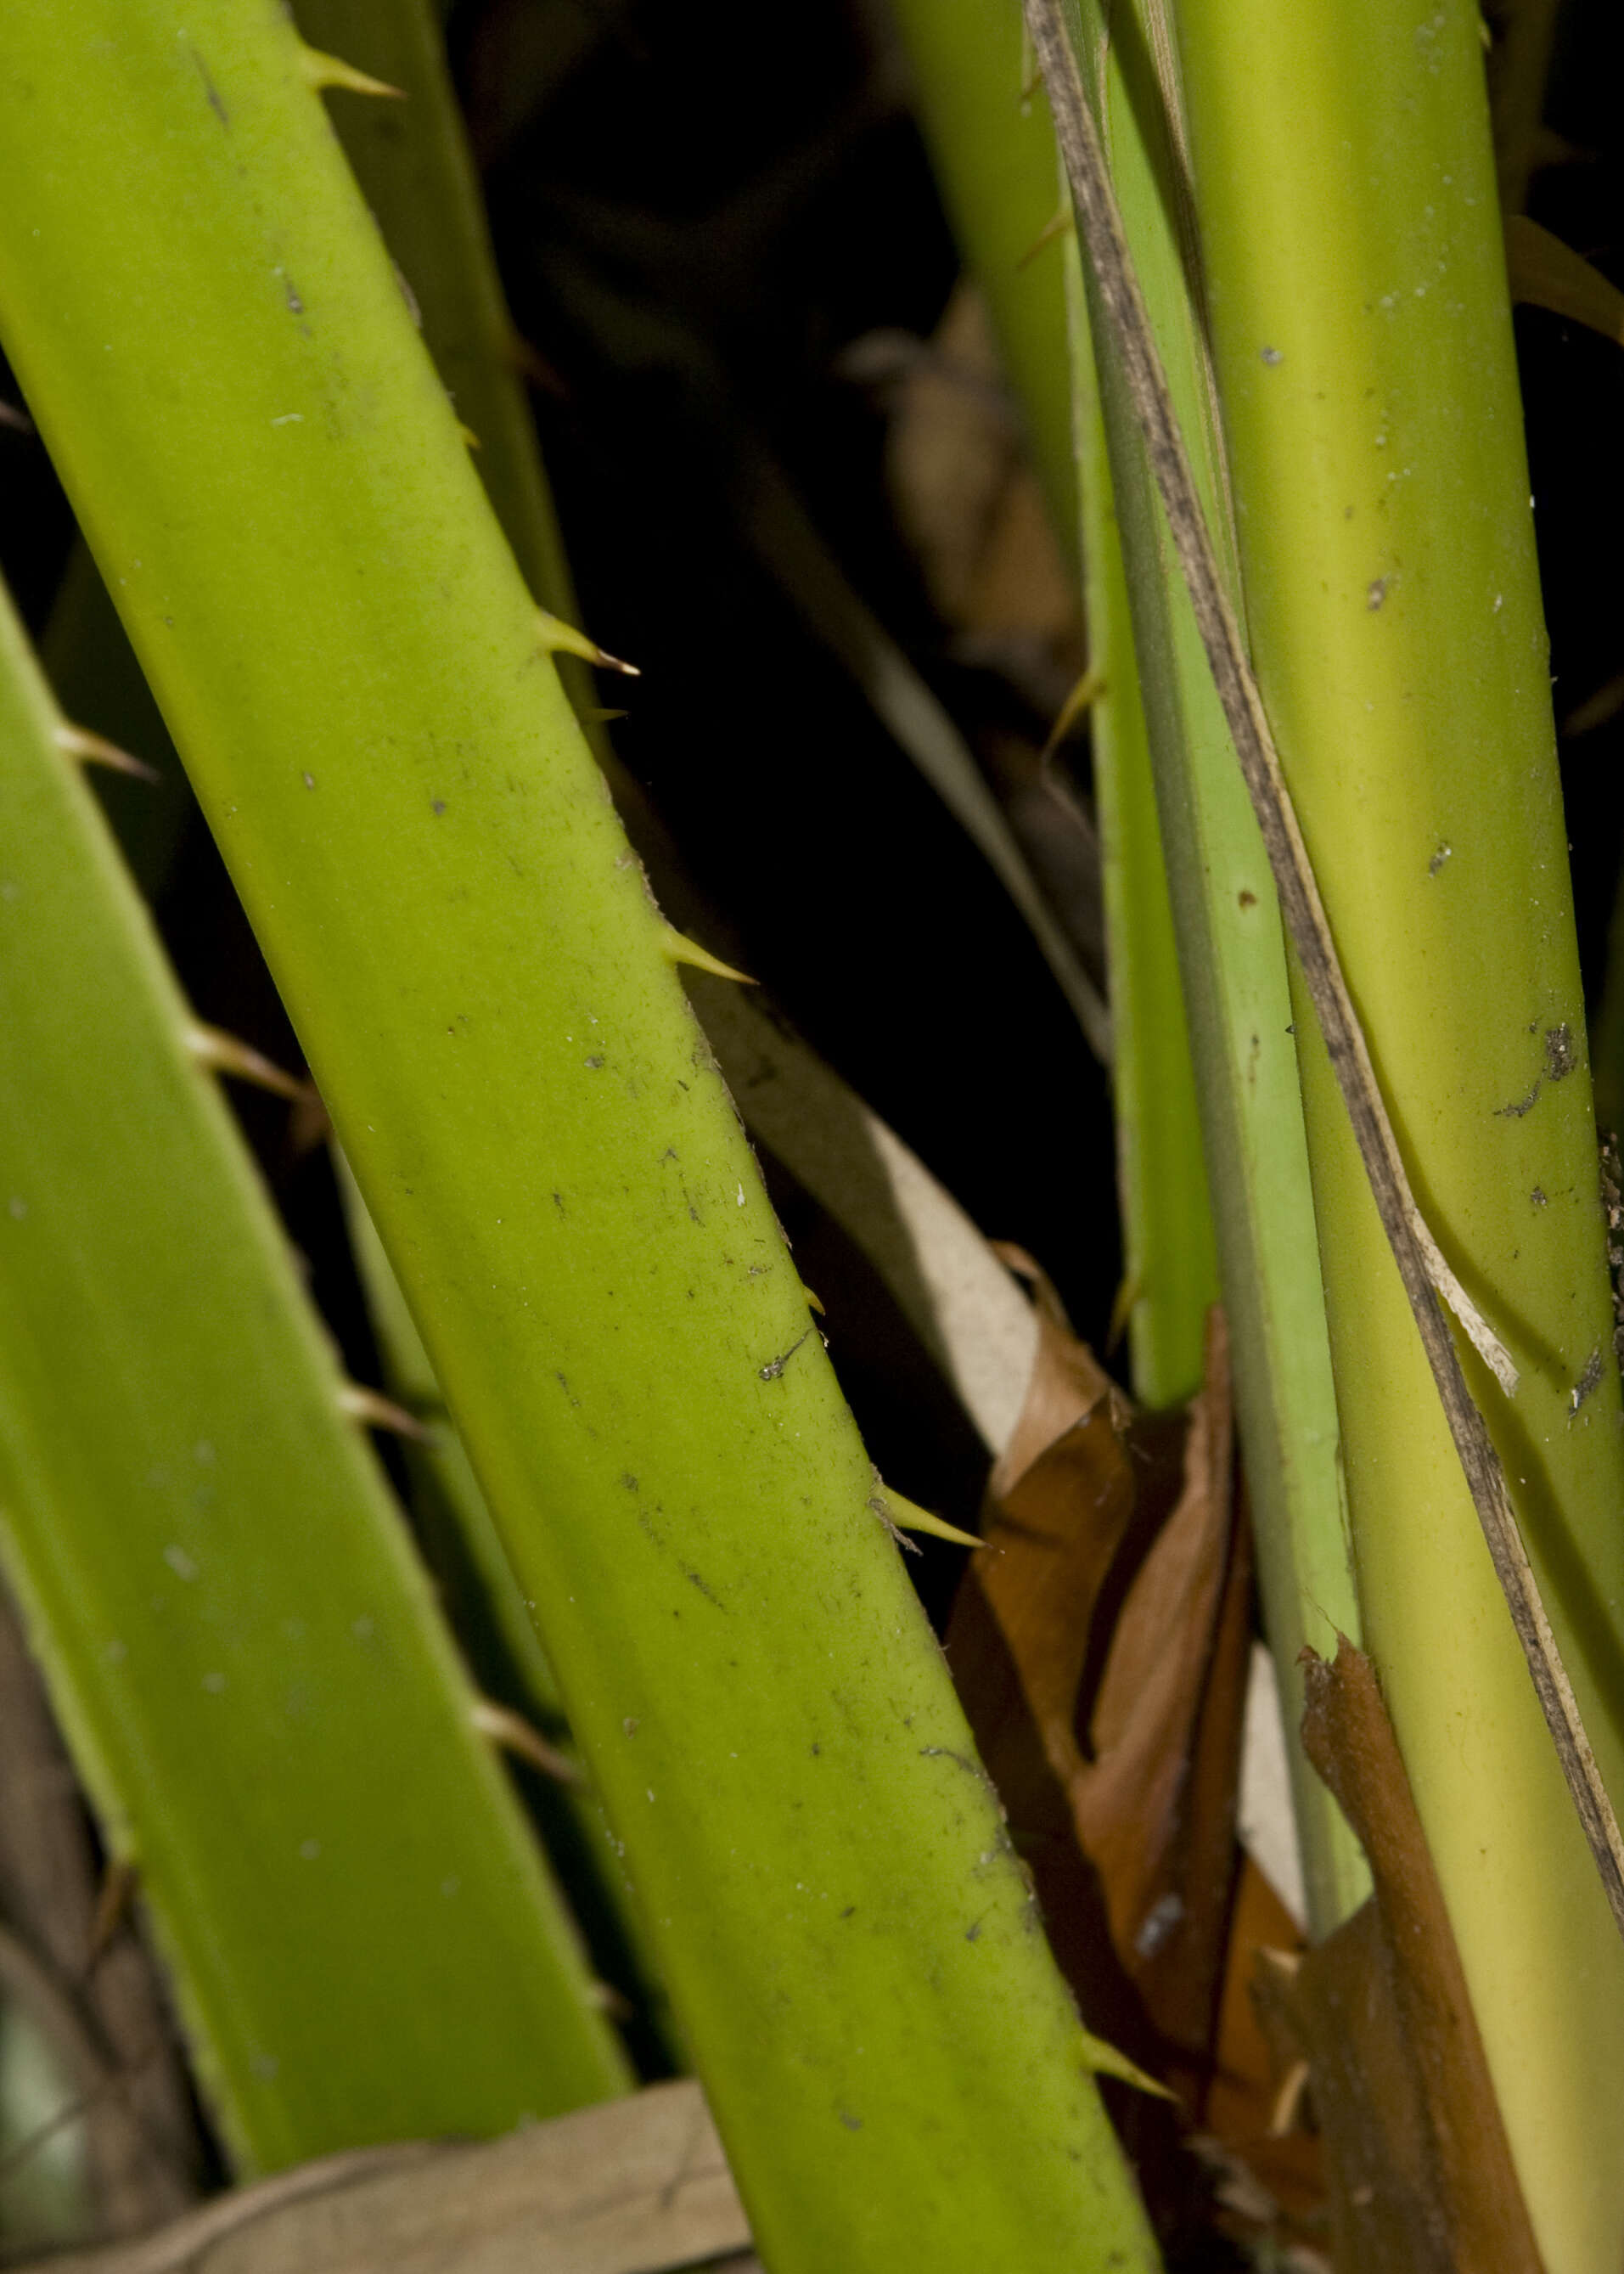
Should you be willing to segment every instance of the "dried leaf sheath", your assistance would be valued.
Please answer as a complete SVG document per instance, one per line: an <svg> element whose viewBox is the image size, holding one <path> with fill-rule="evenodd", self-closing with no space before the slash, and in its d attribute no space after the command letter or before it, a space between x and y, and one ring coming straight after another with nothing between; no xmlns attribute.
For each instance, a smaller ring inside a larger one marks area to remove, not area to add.
<svg viewBox="0 0 1624 2274"><path fill-rule="evenodd" d="M1304 1737L1315 1764L1357 1831L1372 1864L1375 1891L1368 1905L1294 1968L1265 1965L1259 1994L1285 2017L1308 2056L1316 2108L1326 2138L1338 2264L1426 2274L1541 2274L1541 2267L1443 1898L1370 1660L1343 1641L1332 1664L1315 1658L1308 1668Z"/></svg>

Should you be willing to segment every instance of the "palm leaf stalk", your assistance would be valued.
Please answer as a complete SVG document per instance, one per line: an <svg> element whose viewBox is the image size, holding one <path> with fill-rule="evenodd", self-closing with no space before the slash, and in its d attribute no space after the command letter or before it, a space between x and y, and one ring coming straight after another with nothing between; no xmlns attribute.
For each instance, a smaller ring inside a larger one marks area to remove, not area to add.
<svg viewBox="0 0 1624 2274"><path fill-rule="evenodd" d="M1413 1184L1521 1374L1515 1401L1466 1358L1604 1780L1624 1793L1624 1694L1618 1681L1624 1458L1580 990L1493 165L1475 19L1444 11L1420 25L1392 5L1298 13L1267 0L1218 9L1191 0L1178 11L1196 186L1252 651L1292 793ZM1529 2206L1552 2274L1615 2265L1624 2229L1624 2167L1607 2079L1624 2054L1624 1954L1556 1766L1402 1287L1309 1014L1297 1021L1364 1620L1448 1904Z"/></svg>
<svg viewBox="0 0 1624 2274"><path fill-rule="evenodd" d="M1301 1652L1360 1634L1292 1023L1284 936L1267 862L1087 264L1074 309L1079 349L1090 347L1124 554L1201 1107L1224 1294L1235 1344L1237 1397L1266 1618L1290 1735L1288 1748L1311 1931L1323 1935L1358 1906L1370 1885L1360 1850L1297 1741L1303 1704ZM1156 0L1148 0L1109 28L1103 11L1086 4L1071 19L1085 87L1099 119L1137 268L1209 519L1233 574L1227 478L1203 343L1169 33ZM1092 391L1080 353L1078 393L1086 410Z"/></svg>
<svg viewBox="0 0 1624 2274"><path fill-rule="evenodd" d="M560 630L538 619L390 268L311 90L312 64L278 8L207 3L177 23L162 0L94 0L71 20L33 0L10 16L0 69L6 197L0 228L0 320L11 353L264 946L530 1600L774 2274L864 2263L937 2270L997 2263L1149 2264L1152 2247L1089 2074L1098 2059L1048 1954L942 1663L886 1530L887 1513L729 1103L676 981L677 943L650 902L548 658Z"/></svg>
<svg viewBox="0 0 1624 2274"><path fill-rule="evenodd" d="M6 602L0 608L0 748L10 818L1 900L0 1041L9 1109L0 1124L5 1263L0 1277L0 1472L5 1562L115 1861L139 1869L207 2092L239 2170L265 2168L373 2140L450 2130L488 2132L623 2090L629 2078L568 1917L473 1714L474 1701L370 1448L340 1408L341 1376L147 919L77 767L62 749L62 721Z"/></svg>
<svg viewBox="0 0 1624 2274"><path fill-rule="evenodd" d="M500 288L473 159L451 84L442 32L430 0L302 0L297 13L301 35L315 51L332 54L388 94L335 90L335 122L346 158L409 292L425 345L462 423L478 441L474 463L535 599L560 620L576 621L573 584L519 370L520 347ZM431 1425L425 1440L404 1449L415 1522L454 1625L483 1686L574 1757L559 1689L388 1260L347 1165L335 1156L353 1249L392 1393ZM639 1922L589 1785L555 1782L545 1775L528 1795L602 1966L645 2012L662 2004ZM562 658L568 689L583 717L593 698L590 674L581 659ZM607 756L605 729L587 726L600 760Z"/></svg>
<svg viewBox="0 0 1624 2274"><path fill-rule="evenodd" d="M1131 636L1121 599L1119 558L1093 440L1075 427L1066 355L1068 290L1059 220L1064 215L1053 139L1042 98L1022 82L1026 58L1018 8L981 0L944 10L927 0L895 0L894 11L906 36L921 124L956 236L989 309L1055 527L1073 565L1081 564L1093 695L1088 713L1101 850L1112 1011L1111 1067L1124 1254L1124 1299L1134 1391L1149 1406L1172 1405L1200 1386L1205 1313L1216 1296L1216 1267L1185 1025Z"/></svg>
<svg viewBox="0 0 1624 2274"><path fill-rule="evenodd" d="M1136 1383L1177 1381L1140 1351L1183 1349L1185 1387L1207 1283L1195 1262L1214 1234L1234 1346L1237 1395L1267 1626L1291 1732L1289 1753L1311 1927L1325 1933L1362 1901L1369 1883L1358 1848L1295 1740L1302 1701L1299 1652L1359 1631L1339 1469L1336 1424L1278 902L1125 397L1109 355L1096 380L1090 342L1101 339L1074 264L1070 316L1090 638L1104 685L1094 710L1095 779L1108 859L1108 892L1123 911L1111 939L1116 1064L1124 1218L1141 1300L1134 1313ZM1050 195L1057 162L1045 111L1039 136L1019 102L1023 50L1017 10L986 0L944 12L898 0L954 216L993 297L1034 291L1031 274L1000 268L1003 245L1019 232L971 234L1014 162L987 152L1037 144L1020 175L1028 216ZM1088 86L1101 100L1122 201L1187 432L1204 439L1209 496L1222 478L1176 213L1169 144L1154 125L1162 94L1147 68L1154 27L1141 16L1113 43L1094 12L1077 26ZM1066 305L1049 303L1047 355L1064 358ZM1201 1129L1196 1150L1184 1105L1191 1057ZM1154 1289L1177 1291L1161 1321L1144 1319ZM1183 992L1169 985L1169 937L1175 938ZM1207 1230L1203 1154L1213 1195L1213 1231ZM959 156L965 145L981 154L973 173Z"/></svg>

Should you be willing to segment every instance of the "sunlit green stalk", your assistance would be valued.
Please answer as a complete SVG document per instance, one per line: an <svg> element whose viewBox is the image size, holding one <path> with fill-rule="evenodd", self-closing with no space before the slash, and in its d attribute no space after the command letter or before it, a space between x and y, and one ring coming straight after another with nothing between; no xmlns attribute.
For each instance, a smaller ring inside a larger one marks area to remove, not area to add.
<svg viewBox="0 0 1624 2274"><path fill-rule="evenodd" d="M1019 9L1005 0L894 0L909 47L922 124L957 237L989 305L1056 527L1084 579L1089 666L1101 681L1090 711L1093 770L1101 832L1113 1025L1112 1069L1132 1370L1135 1392L1150 1406L1171 1405L1199 1386L1206 1311L1216 1296L1216 1268L1176 955L1109 485L1094 416L1075 423L1068 375L1065 215L1047 109L1030 87Z"/></svg>
<svg viewBox="0 0 1624 2274"><path fill-rule="evenodd" d="M1300 1716L1299 1650L1358 1630L1338 1467L1335 1420L1279 918L1268 872L1126 404L1109 364L1099 388L1091 371L1087 309L1075 290L1070 308L1091 655L1104 681L1094 718L1094 757L1110 926L1118 1141L1136 1387L1153 1403L1189 1390L1199 1376L1201 1318L1213 1285L1213 1226L1191 1116L1189 1028L1224 1298L1234 1338L1237 1390L1267 1617L1292 1732ZM1065 351L1059 301L1039 259L1018 270L1008 252L1047 208L1057 172L1046 114L1023 111L1015 95L1025 58L1014 0L957 0L951 10L896 0L914 56L928 132L957 228L991 300L1012 373L1029 388L1028 425L1041 436L1055 416L1048 376ZM1210 413L1188 291L1147 19L1119 11L1115 46L1094 10L1072 19L1091 90L1106 87L1105 121L1123 203L1187 428L1201 453L1209 494L1216 494ZM1294 1740L1289 1747L1311 1924L1326 1931L1360 1901L1369 1884L1356 1843ZM1169 970L1174 930L1184 978Z"/></svg>
<svg viewBox="0 0 1624 2274"><path fill-rule="evenodd" d="M1184 0L1179 15L1201 227L1254 658L1342 955L1418 1196L1450 1258L1522 1369L1514 1404L1470 1362L1598 1758L1615 1796L1624 1794L1624 1458L1576 953L1481 53L1471 10L1416 13L1391 0L1306 11L1283 0ZM1624 2233L1624 2153L1612 2080L1624 2063L1624 1957L1563 1785L1307 1009L1297 1026L1365 1635L1378 1665L1449 1907L1525 2192L1551 2274L1616 2269Z"/></svg>
<svg viewBox="0 0 1624 2274"><path fill-rule="evenodd" d="M1369 1883L1356 1843L1294 1738L1301 1711L1300 1649L1358 1631L1339 1465L1337 1433L1280 919L1267 865L1113 355L1101 358L1099 388L1129 586L1213 1195L1222 1286L1235 1345L1236 1389L1267 1627L1287 1709L1291 1771L1311 1927L1324 1933L1361 1901ZM1195 306L1177 149L1154 60L1168 46L1151 10L1117 11L1108 41L1104 16L1090 6L1072 18L1086 87L1097 106L1135 260L1182 420L1221 541L1228 529L1227 500ZM1104 335L1096 312L1078 308L1083 347Z"/></svg>
<svg viewBox="0 0 1624 2274"><path fill-rule="evenodd" d="M768 2263L779 2274L871 2264L941 2274L1003 2264L1148 2265L1152 2246L1087 2073L1093 2054L1041 1935L940 1657L874 1502L879 1495L734 1116L679 987L666 935L546 658L545 640L383 252L309 89L303 52L274 1L86 0L67 26L50 0L23 0L0 42L0 316L9 350L220 839L505 1538L630 1871Z"/></svg>
<svg viewBox="0 0 1624 2274"><path fill-rule="evenodd" d="M533 594L553 612L573 617L569 571L519 370L523 349L501 292L477 177L450 80L442 35L432 0L297 0L292 11L305 41L399 90L401 100L335 95L335 122L348 162L409 289L429 353L462 421L477 439L476 465Z"/></svg>
<svg viewBox="0 0 1624 2274"><path fill-rule="evenodd" d="M1101 681L1091 709L1093 771L1101 848L1115 1045L1112 1066L1133 1387L1153 1408L1188 1398L1200 1384L1206 1312L1218 1296L1218 1264L1197 1108L1195 1079L1111 471L1074 245L1064 249L1076 343L1073 373L1089 663Z"/></svg>
<svg viewBox="0 0 1624 2274"><path fill-rule="evenodd" d="M346 1163L335 1161L356 1262L381 1357L387 1393L425 1426L425 1439L402 1445L414 1530L432 1575L439 1599L486 1699L517 1713L577 1775L565 1782L532 1756L525 1796L600 1973L626 1999L632 2017L650 2033L631 2039L640 2059L658 2068L676 2059L667 2001L647 1951L647 1936L623 1867L606 1843L605 1822L570 1733L562 1698L469 1457L455 1428L403 1294Z"/></svg>
<svg viewBox="0 0 1624 2274"><path fill-rule="evenodd" d="M305 41L398 91L398 100L340 97L334 106L341 144L397 268L407 280L425 344L462 420L479 440L474 463L532 593L545 607L573 623L576 615L571 579L518 365L519 348L499 282L480 191L432 0L300 0L296 16ZM467 1455L448 1419L422 1341L353 1178L340 1158L337 1166L356 1257L393 1393L434 1422L430 1442L406 1450L415 1521L455 1627L482 1682L500 1698L533 1718L552 1742L568 1743L561 1698ZM532 1785L530 1797L600 1962L620 1988L663 2008L623 1872L605 1844L601 1814L589 1787L560 1788ZM577 659L568 689L580 704L590 705L591 677Z"/></svg>
<svg viewBox="0 0 1624 2274"><path fill-rule="evenodd" d="M274 2165L368 2141L449 2131L487 2132L622 2090L628 2075L564 1914L505 1781L471 1722L472 1699L370 1449L339 1409L335 1361L224 1104L187 1039L189 1019L85 784L55 741L58 714L0 599L0 757L9 815L0 894L0 1496L6 1563L112 1855L139 1866L207 2092L240 2168Z"/></svg>
<svg viewBox="0 0 1624 2274"><path fill-rule="evenodd" d="M1001 356L1023 416L1029 448L1057 537L1075 567L1079 508L1069 380L1056 345L1065 336L1064 286L1057 244L1065 219L1046 106L1033 80L1017 5L996 0L891 0L891 11L905 36L919 118L953 232L991 312Z"/></svg>

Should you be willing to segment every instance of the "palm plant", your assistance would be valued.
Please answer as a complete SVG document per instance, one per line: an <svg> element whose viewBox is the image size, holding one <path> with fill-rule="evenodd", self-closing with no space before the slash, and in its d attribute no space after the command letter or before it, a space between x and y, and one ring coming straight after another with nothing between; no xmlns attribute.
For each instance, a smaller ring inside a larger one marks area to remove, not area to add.
<svg viewBox="0 0 1624 2274"><path fill-rule="evenodd" d="M14 786L4 1131L11 1249L0 1308L0 1471L8 1567L110 1851L137 1864L213 2117L238 2173L412 2131L488 2131L620 2092L631 2081L585 1956L481 1730L587 1775L544 1807L599 1957L670 2007L661 2059L692 2063L714 2108L763 2261L780 2274L837 2268L1155 2263L1144 2210L1094 2077L1148 2081L1080 2021L898 1549L899 1527L955 1531L881 1480L837 1383L808 1292L718 1070L751 1115L755 1073L777 1044L760 1013L725 1007L703 892L675 875L688 938L662 915L605 791L635 797L605 741L590 674L616 660L575 628L575 607L436 32L417 0L299 8L303 41L280 10L214 0L15 6L0 34L0 328L31 412L262 947L351 1175L352 1230L394 1389L438 1439L408 1456L441 1580L472 1583L480 1704L345 1411L384 1412L347 1391L212 1091L212 1050L176 992L70 761L75 745L16 632L7 631L5 762ZM1620 1790L1615 1512L1624 1495L1604 1224L1487 105L1474 23L1288 7L1029 11L1098 124L1223 592L1243 624L1396 1147L1395 1158L1516 1393L1422 1320L1481 1410L1599 1773ZM1061 190L1014 0L901 4L921 117L966 260L981 279L1086 610L1132 1385L1152 1409L1199 1390L1215 1297L1229 1314L1265 1623L1294 1732L1304 1645L1361 1636L1372 1657L1441 1889L1520 2188L1550 2274L1616 2263L1624 2197L1606 2079L1618 2064L1624 1954L1534 1694L1319 1032L1139 427L1098 240L1053 244L1023 266ZM1041 901L1031 863L869 614L833 582L763 451L743 455L763 551L981 840L1096 1045L1104 1041L1074 942ZM1350 1827L1303 1750L1289 1755L1309 1928L1320 1943L1345 1927L1370 1884ZM799 1107L763 1140L846 1206L849 1171L822 1171L801 1124L816 1112L871 1142L904 1182L897 1143L786 1046ZM929 1344L952 1339L940 1275L852 1225ZM116 652L87 569L51 642L59 682L92 685L86 659ZM1529 77L1501 81L1501 188L1526 185ZM977 1305L1020 1321L1008 1284L977 1259ZM629 358L656 320L617 307L610 325ZM991 1439L1021 1403L971 1397ZM696 967L716 1051L679 984Z"/></svg>

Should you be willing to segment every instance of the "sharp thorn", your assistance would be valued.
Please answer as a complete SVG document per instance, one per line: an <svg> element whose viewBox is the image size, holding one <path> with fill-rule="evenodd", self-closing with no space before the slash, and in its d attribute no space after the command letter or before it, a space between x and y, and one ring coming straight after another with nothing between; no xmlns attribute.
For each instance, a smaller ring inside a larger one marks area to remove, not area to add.
<svg viewBox="0 0 1624 2274"><path fill-rule="evenodd" d="M919 1556L923 1552L891 1518L883 1502L876 1497L871 1499L868 1504L870 1510L882 1524L898 1549Z"/></svg>
<svg viewBox="0 0 1624 2274"><path fill-rule="evenodd" d="M196 1063L222 1075L229 1075L269 1092L303 1103L311 1094L311 1085L290 1075L257 1050L222 1029L194 1021L184 1028L184 1043Z"/></svg>
<svg viewBox="0 0 1624 2274"><path fill-rule="evenodd" d="M317 92L336 90L403 101L405 91L365 72L339 58L299 42L300 69L306 84Z"/></svg>
<svg viewBox="0 0 1624 2274"><path fill-rule="evenodd" d="M869 1510L894 1535L908 1531L922 1532L972 1549L982 1548L986 1542L926 1510L891 1488L881 1486L867 1503ZM911 1548L913 1542L898 1541Z"/></svg>
<svg viewBox="0 0 1624 2274"><path fill-rule="evenodd" d="M1560 732L1566 738L1577 737L1605 724L1624 708L1624 673L1609 680L1594 694L1567 714L1560 723Z"/></svg>
<svg viewBox="0 0 1624 2274"><path fill-rule="evenodd" d="M513 370L529 384L561 400L568 400L568 391L558 372L536 346L511 326L506 340L507 360Z"/></svg>
<svg viewBox="0 0 1624 2274"><path fill-rule="evenodd" d="M1102 674L1092 669L1086 672L1071 689L1055 721L1040 756L1040 768L1046 769L1061 746L1071 734L1085 715L1106 691Z"/></svg>
<svg viewBox="0 0 1624 2274"><path fill-rule="evenodd" d="M1118 1284L1111 1310L1106 1347L1108 1358L1117 1350L1127 1329L1133 1310L1141 1298L1142 1289L1139 1274L1135 1272L1125 1275Z"/></svg>
<svg viewBox="0 0 1624 2274"><path fill-rule="evenodd" d="M758 984L753 978L725 962L666 923L663 928L662 945L667 960L678 965L687 965L716 976L749 986Z"/></svg>
<svg viewBox="0 0 1624 2274"><path fill-rule="evenodd" d="M524 1760L554 1781L566 1784L580 1785L581 1773L574 1762L543 1737L525 1718L511 1708L480 1697L470 1706L470 1718L476 1729L507 1751Z"/></svg>
<svg viewBox="0 0 1624 2274"><path fill-rule="evenodd" d="M1151 2097L1171 2102L1176 2100L1176 2094L1109 2042L1085 2029L1086 2064L1094 2074L1113 2076Z"/></svg>
<svg viewBox="0 0 1624 2274"><path fill-rule="evenodd" d="M435 1434L410 1411L376 1390L347 1382L339 1388L336 1403L342 1414L371 1428L384 1429L417 1442L433 1444Z"/></svg>
<svg viewBox="0 0 1624 2274"><path fill-rule="evenodd" d="M641 676L639 667L607 652L581 631L544 610L537 610L536 621L540 642L548 651L569 653L599 667L609 668L628 676Z"/></svg>
<svg viewBox="0 0 1624 2274"><path fill-rule="evenodd" d="M1016 263L1017 271L1024 270L1048 245L1074 230L1076 222L1069 199L1064 205L1058 208Z"/></svg>
<svg viewBox="0 0 1624 2274"><path fill-rule="evenodd" d="M577 714L583 723L608 724L624 719L630 715L626 710L597 706L582 706Z"/></svg>
<svg viewBox="0 0 1624 2274"><path fill-rule="evenodd" d="M1299 2113L1311 2077L1310 2064L1300 2059L1291 2064L1282 2081L1271 2108L1267 2135L1271 2139L1282 2139L1296 2128Z"/></svg>
<svg viewBox="0 0 1624 2274"><path fill-rule="evenodd" d="M589 2002L592 2007L617 2022L627 2023L636 2018L636 2009L630 2000L614 1986L599 1979L595 1979L589 1984L587 1993Z"/></svg>
<svg viewBox="0 0 1624 2274"><path fill-rule="evenodd" d="M802 1293L808 1305L816 1315L821 1317L826 1315L825 1306L813 1290L802 1284Z"/></svg>
<svg viewBox="0 0 1624 2274"><path fill-rule="evenodd" d="M333 1135L333 1126L320 1092L312 1081L305 1083L289 1119L288 1140L295 1159L302 1159Z"/></svg>
<svg viewBox="0 0 1624 2274"><path fill-rule="evenodd" d="M56 746L69 757L154 784L162 783L162 777L157 769L91 731L64 721L52 731Z"/></svg>
<svg viewBox="0 0 1624 2274"><path fill-rule="evenodd" d="M464 422L458 420L457 425L458 431L465 445L470 451L481 451L482 446L478 435Z"/></svg>

